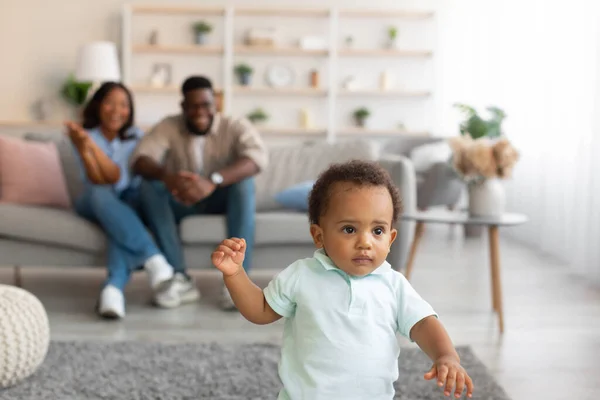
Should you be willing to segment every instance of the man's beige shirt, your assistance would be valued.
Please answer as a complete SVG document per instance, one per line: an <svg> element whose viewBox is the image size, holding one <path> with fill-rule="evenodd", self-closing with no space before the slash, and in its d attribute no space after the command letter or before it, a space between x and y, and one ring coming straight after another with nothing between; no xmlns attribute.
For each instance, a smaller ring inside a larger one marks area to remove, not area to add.
<svg viewBox="0 0 600 400"><path fill-rule="evenodd" d="M203 147L203 171L205 176L228 166L243 157L249 158L255 162L261 172L268 165L268 153L265 144L256 128L246 118L237 118L227 117L216 113L210 130L205 136L206 140ZM144 135L131 157L131 165L142 155L148 156L165 167L169 173L173 173L183 170L196 172L196 163L193 147L193 140L196 136L190 133L186 126L182 115L173 115L165 118Z"/></svg>

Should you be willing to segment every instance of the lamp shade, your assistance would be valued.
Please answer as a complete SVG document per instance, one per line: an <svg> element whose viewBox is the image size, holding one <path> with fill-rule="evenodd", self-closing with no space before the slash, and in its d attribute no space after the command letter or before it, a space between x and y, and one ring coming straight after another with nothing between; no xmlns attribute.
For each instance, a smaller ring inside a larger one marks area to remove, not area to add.
<svg viewBox="0 0 600 400"><path fill-rule="evenodd" d="M81 47L78 53L75 75L76 80L80 81L93 82L120 81L120 69L116 46L114 43L106 41L100 41L87 44Z"/></svg>

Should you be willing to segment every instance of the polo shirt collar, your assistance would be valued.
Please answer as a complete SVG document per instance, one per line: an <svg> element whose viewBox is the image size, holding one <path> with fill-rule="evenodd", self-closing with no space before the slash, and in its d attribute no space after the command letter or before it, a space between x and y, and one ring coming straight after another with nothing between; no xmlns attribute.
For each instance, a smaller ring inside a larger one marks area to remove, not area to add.
<svg viewBox="0 0 600 400"><path fill-rule="evenodd" d="M327 256L323 248L319 248L314 252L314 256L326 270L340 270L335 265L329 256ZM385 260L381 265L368 275L381 275L387 272L391 269L391 265Z"/></svg>
<svg viewBox="0 0 600 400"><path fill-rule="evenodd" d="M327 256L323 248L319 248L314 252L314 256L326 270L338 270L338 269L330 258L331 257Z"/></svg>

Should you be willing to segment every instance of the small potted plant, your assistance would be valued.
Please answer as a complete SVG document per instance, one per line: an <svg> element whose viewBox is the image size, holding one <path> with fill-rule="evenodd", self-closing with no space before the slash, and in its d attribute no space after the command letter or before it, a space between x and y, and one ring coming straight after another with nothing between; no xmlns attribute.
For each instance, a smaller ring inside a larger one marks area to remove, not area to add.
<svg viewBox="0 0 600 400"><path fill-rule="evenodd" d="M206 35L212 31L212 26L205 21L199 21L193 25L193 30L195 34L196 44L201 45L205 43L206 39Z"/></svg>
<svg viewBox="0 0 600 400"><path fill-rule="evenodd" d="M353 114L355 122L358 127L364 127L367 119L370 115L370 111L365 107L361 107L361 108L356 109Z"/></svg>
<svg viewBox="0 0 600 400"><path fill-rule="evenodd" d="M243 63L239 63L241 64L236 65L234 70L238 77L239 82L242 86L246 86L250 84L252 72L253 72L253 68L247 64Z"/></svg>
<svg viewBox="0 0 600 400"><path fill-rule="evenodd" d="M264 122L269 119L267 118L269 117L267 113L261 108L256 108L256 109L247 115L247 117L251 122L255 124L259 124Z"/></svg>
<svg viewBox="0 0 600 400"><path fill-rule="evenodd" d="M351 48L353 44L354 40L353 36L349 35L345 37L345 44L347 48Z"/></svg>
<svg viewBox="0 0 600 400"><path fill-rule="evenodd" d="M397 27L391 26L389 27L388 28L388 48L392 49L396 47L396 42L398 34L398 30Z"/></svg>

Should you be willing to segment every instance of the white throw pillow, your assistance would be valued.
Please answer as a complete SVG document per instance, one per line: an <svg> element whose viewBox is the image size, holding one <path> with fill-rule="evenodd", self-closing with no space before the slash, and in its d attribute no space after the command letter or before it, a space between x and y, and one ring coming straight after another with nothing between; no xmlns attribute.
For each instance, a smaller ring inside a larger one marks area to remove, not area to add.
<svg viewBox="0 0 600 400"><path fill-rule="evenodd" d="M421 173L428 170L436 163L449 161L451 154L451 148L446 140L441 140L437 142L430 143L415 147L410 152L410 158L413 163L416 172Z"/></svg>

